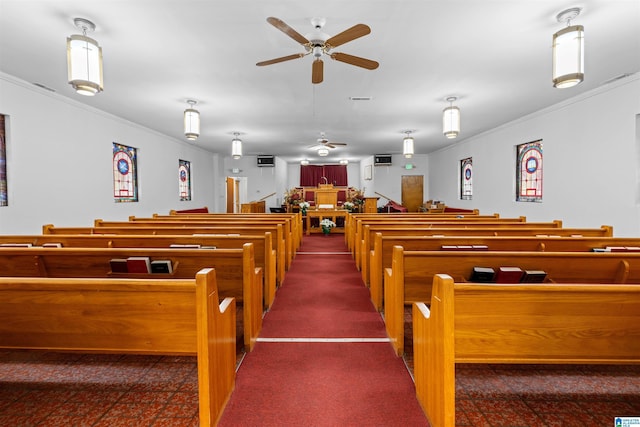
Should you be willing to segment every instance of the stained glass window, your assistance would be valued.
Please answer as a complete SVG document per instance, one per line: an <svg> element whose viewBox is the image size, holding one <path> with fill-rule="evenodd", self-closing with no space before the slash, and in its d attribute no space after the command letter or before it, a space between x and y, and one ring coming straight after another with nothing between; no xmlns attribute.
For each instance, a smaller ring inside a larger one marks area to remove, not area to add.
<svg viewBox="0 0 640 427"><path fill-rule="evenodd" d="M517 167L516 180L517 188L516 201L541 202L543 193L543 161L542 140L523 144L517 146Z"/></svg>
<svg viewBox="0 0 640 427"><path fill-rule="evenodd" d="M473 180L472 173L472 158L467 158L460 161L460 171L461 175L460 180L460 200L471 200L472 198L473 188L472 184Z"/></svg>
<svg viewBox="0 0 640 427"><path fill-rule="evenodd" d="M191 183L190 162L185 160L179 160L179 168L178 173L179 185L180 201L191 201Z"/></svg>
<svg viewBox="0 0 640 427"><path fill-rule="evenodd" d="M7 206L8 204L7 184L6 165L6 146L5 139L6 141L5 124L5 116L0 114L0 206Z"/></svg>
<svg viewBox="0 0 640 427"><path fill-rule="evenodd" d="M137 170L137 159L136 148L130 147L113 142L113 162L114 196L116 202L138 202Z"/></svg>

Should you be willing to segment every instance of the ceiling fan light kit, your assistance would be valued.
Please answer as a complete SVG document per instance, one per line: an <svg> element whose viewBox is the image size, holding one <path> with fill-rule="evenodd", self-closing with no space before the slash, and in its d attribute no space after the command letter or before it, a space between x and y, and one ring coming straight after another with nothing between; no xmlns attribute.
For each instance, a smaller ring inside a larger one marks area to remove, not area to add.
<svg viewBox="0 0 640 427"><path fill-rule="evenodd" d="M294 54L265 61L259 62L255 65L260 66L271 65L277 63L300 58L312 54L314 59L312 63L312 84L320 84L323 80L323 62L322 57L326 55L335 60L370 70L378 68L378 62L372 60L338 52L333 52L332 49L351 41L369 34L371 30L366 24L357 24L350 28L332 37L330 37L321 31L326 21L324 18L312 18L310 23L314 26L314 31L305 37L278 18L270 17L266 21L293 39L304 47L305 53Z"/></svg>

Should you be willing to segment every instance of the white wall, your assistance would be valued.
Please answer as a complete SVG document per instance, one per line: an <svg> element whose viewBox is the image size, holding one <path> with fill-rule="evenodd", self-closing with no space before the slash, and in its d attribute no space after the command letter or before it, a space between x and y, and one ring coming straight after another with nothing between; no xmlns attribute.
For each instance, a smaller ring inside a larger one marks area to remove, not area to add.
<svg viewBox="0 0 640 427"><path fill-rule="evenodd" d="M0 73L0 113L8 116L7 131L7 156L8 206L0 208L0 234L28 234L41 233L42 225L49 223L59 226L91 226L95 218L126 220L129 215L149 216L155 213L168 214L170 209L182 209L215 205L214 173L218 157L193 145L178 141L145 128ZM115 203L113 197L112 142L136 147L138 152L139 203ZM178 159L189 160L192 167L193 201L180 203L178 189Z"/></svg>
<svg viewBox="0 0 640 427"><path fill-rule="evenodd" d="M603 224L612 225L616 236L640 236L640 218L638 206L638 170L640 166L638 151L640 144L637 127L637 116L640 112L640 77L637 75L565 101L557 105L429 155L429 198L444 200L449 206L479 208L482 213L498 213L504 217L525 215L529 221L545 221L560 219L565 227L598 227ZM543 144L543 203L515 202L515 145L540 139ZM459 200L459 161L468 157L473 157L473 201Z"/></svg>

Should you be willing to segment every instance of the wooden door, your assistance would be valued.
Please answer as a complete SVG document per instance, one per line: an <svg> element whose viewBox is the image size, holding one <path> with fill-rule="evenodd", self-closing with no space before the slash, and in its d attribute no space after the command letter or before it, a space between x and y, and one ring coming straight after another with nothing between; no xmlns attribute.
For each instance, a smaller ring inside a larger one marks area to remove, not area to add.
<svg viewBox="0 0 640 427"><path fill-rule="evenodd" d="M423 198L423 183L424 177L421 175L411 175L409 176L402 176L402 205L407 208L409 212L418 212L424 201Z"/></svg>
<svg viewBox="0 0 640 427"><path fill-rule="evenodd" d="M234 206L237 195L236 188L236 180L231 177L226 177L226 213L234 213Z"/></svg>

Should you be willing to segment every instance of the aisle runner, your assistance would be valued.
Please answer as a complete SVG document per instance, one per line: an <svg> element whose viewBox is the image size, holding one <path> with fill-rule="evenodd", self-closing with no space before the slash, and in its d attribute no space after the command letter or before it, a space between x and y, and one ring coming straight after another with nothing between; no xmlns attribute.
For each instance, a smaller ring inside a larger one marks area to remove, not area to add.
<svg viewBox="0 0 640 427"><path fill-rule="evenodd" d="M427 421L415 397L415 388L401 358L395 356L388 342L381 316L374 309L351 256L346 250L343 235L305 237L271 309L265 316L262 332L253 352L246 356L237 374L236 387L220 423L221 426L391 426L395 425L428 426Z"/></svg>

